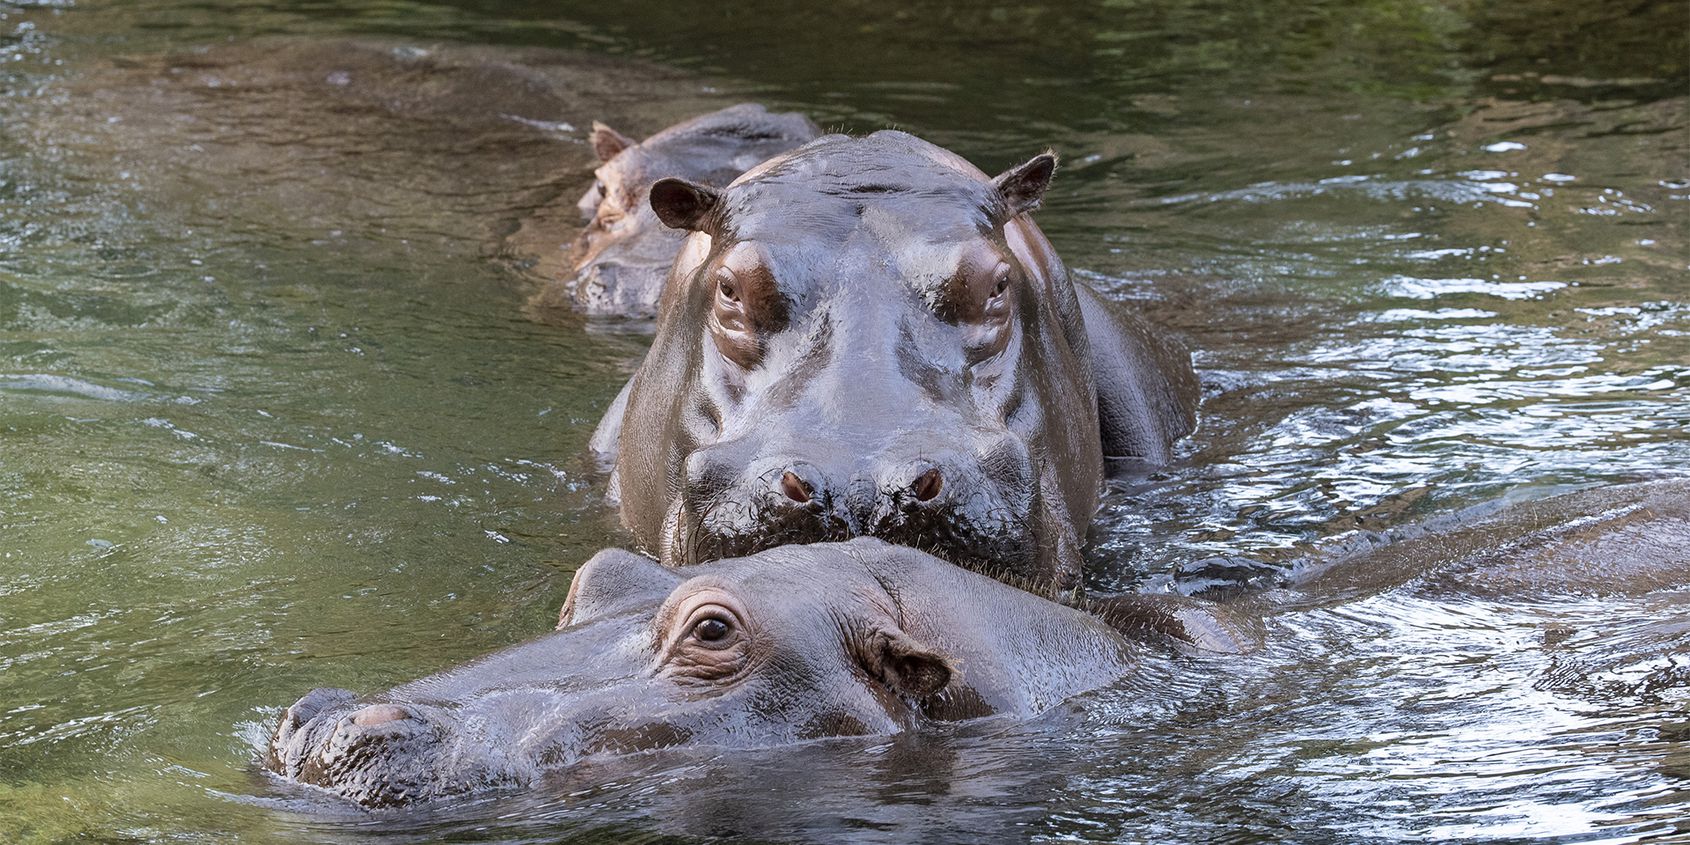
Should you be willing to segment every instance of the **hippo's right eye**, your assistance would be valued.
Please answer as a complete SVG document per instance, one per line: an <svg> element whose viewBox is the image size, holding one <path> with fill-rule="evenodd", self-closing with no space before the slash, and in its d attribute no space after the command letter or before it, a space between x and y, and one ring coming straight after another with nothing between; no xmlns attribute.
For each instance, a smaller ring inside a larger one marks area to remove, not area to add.
<svg viewBox="0 0 1690 845"><path fill-rule="evenodd" d="M756 318L750 303L745 301L747 293L741 280L730 269L722 268L715 276L716 288L712 312L716 345L725 358L746 369L754 368L761 358L762 346L756 327Z"/></svg>
<svg viewBox="0 0 1690 845"><path fill-rule="evenodd" d="M699 278L697 291L700 307L707 309L707 325L714 345L724 361L744 371L754 370L762 363L766 342L786 327L788 306L762 247L750 242L741 242L728 248L715 266Z"/></svg>

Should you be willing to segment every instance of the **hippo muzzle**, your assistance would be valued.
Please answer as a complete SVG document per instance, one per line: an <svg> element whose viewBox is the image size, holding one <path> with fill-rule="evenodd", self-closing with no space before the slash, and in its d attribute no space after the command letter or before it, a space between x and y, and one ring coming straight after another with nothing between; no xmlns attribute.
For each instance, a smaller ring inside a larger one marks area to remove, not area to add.
<svg viewBox="0 0 1690 845"><path fill-rule="evenodd" d="M762 432L701 448L689 455L664 558L679 564L750 555L767 548L869 536L912 547L944 550L946 558L976 571L999 576L1029 571L1037 545L1028 515L1034 508L1037 488L1034 465L1024 441L1009 431L957 427L962 434L946 438L919 428L899 436L863 437L859 442L837 439L775 439Z"/></svg>
<svg viewBox="0 0 1690 845"><path fill-rule="evenodd" d="M320 787L370 807L394 806L465 790L468 781L455 775L447 761L448 740L453 731L449 715L412 705L389 703L360 704L352 691L324 687L308 693L284 712L269 746L265 763L271 770L298 782ZM485 766L480 783L498 782Z"/></svg>

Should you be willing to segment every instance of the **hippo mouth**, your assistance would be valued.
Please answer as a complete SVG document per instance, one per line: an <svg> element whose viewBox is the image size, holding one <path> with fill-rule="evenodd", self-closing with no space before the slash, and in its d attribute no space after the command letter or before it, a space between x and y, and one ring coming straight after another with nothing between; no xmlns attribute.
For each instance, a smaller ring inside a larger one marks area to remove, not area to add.
<svg viewBox="0 0 1690 845"><path fill-rule="evenodd" d="M843 541L867 535L897 545L919 549L956 565L1001 580L1023 578L1034 571L1040 558L1037 537L1028 515L1036 506L1037 493L1028 496L1029 503L1018 508L989 493L976 491L963 500L940 503L890 498L859 508L821 496L798 509L774 491L748 500L739 498L696 505L684 494L678 498L671 520L663 559L681 566L744 556L781 546Z"/></svg>

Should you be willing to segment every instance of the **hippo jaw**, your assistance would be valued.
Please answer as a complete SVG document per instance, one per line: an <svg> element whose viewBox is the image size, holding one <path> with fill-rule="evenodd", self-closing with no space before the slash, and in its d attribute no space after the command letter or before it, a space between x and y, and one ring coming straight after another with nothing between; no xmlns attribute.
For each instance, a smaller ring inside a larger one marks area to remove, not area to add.
<svg viewBox="0 0 1690 845"><path fill-rule="evenodd" d="M687 460L688 483L677 493L662 539L662 559L677 566L755 554L776 547L871 537L923 550L977 572L1003 578L1036 573L1038 544L1029 516L1038 506L1032 463L1020 439L1000 436L989 461L946 460L942 476L931 460L885 460L892 482L875 478L871 469L858 469L844 490L801 479L817 474L809 462L774 459L751 464L750 481L720 481L723 469L710 465L723 453L730 455L752 444L728 440L696 451ZM803 485L795 499L791 488L794 475ZM922 482L940 489L916 492ZM863 463L873 466L877 457L869 453ZM992 466L994 471L982 471L976 466Z"/></svg>

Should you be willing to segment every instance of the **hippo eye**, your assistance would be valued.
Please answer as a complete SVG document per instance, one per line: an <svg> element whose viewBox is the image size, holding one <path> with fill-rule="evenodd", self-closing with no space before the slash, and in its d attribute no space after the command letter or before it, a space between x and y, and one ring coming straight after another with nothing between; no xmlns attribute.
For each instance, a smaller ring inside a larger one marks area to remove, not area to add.
<svg viewBox="0 0 1690 845"><path fill-rule="evenodd" d="M999 264L990 277L992 286L991 291L980 308L978 318L989 322L1002 319L1007 316L1008 308L1006 293L1012 281L1012 273L1008 264Z"/></svg>
<svg viewBox="0 0 1690 845"><path fill-rule="evenodd" d="M749 243L740 243L729 248L715 268L698 280L697 294L703 307L708 309L707 324L713 344L730 369L723 371L724 377L737 378L736 372L754 370L761 364L767 341L786 327L787 303L760 247Z"/></svg>
<svg viewBox="0 0 1690 845"><path fill-rule="evenodd" d="M716 688L743 672L749 664L751 639L742 605L735 597L709 585L692 594L675 610L685 614L676 616L661 657L659 671L666 677L686 685L701 685L707 688Z"/></svg>
<svg viewBox="0 0 1690 845"><path fill-rule="evenodd" d="M624 221L627 216L622 210L607 206L602 206L597 221L600 226L607 229L616 227Z"/></svg>
<svg viewBox="0 0 1690 845"><path fill-rule="evenodd" d="M704 642L718 642L727 638L732 632L731 625L725 620L713 617L708 617L697 622L693 629L693 636Z"/></svg>
<svg viewBox="0 0 1690 845"><path fill-rule="evenodd" d="M734 619L722 610L708 610L693 621L688 631L688 638L705 648L714 649L722 649L730 647L736 640L736 628Z"/></svg>

